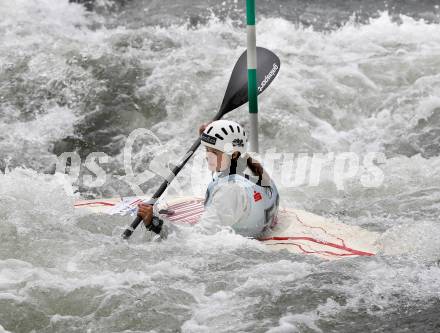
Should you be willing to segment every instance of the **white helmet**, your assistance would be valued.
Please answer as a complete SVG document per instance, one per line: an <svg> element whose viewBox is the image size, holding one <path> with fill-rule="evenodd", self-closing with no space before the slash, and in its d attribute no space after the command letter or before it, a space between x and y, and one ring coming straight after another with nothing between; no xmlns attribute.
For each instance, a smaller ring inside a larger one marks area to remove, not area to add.
<svg viewBox="0 0 440 333"><path fill-rule="evenodd" d="M247 148L246 148L248 140L245 131L241 125L233 121L225 120L218 120L209 124L201 135L201 143L205 146L213 148L223 152L231 156L236 151L240 152L241 156L239 157L245 157L246 155Z"/></svg>

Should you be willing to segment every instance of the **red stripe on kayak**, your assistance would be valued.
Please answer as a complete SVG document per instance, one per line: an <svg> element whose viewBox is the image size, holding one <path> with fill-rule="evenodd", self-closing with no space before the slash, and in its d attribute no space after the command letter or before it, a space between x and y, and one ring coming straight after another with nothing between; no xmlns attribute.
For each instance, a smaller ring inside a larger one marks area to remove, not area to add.
<svg viewBox="0 0 440 333"><path fill-rule="evenodd" d="M168 217L166 218L172 221L174 221L188 218L192 217L196 219L200 217L203 212L203 210L198 210L200 211L194 211L190 213L182 214L175 214Z"/></svg>
<svg viewBox="0 0 440 333"><path fill-rule="evenodd" d="M74 204L75 207L83 206L96 205L108 206L112 206L116 205L114 203L102 202L90 202L88 203Z"/></svg>
<svg viewBox="0 0 440 333"><path fill-rule="evenodd" d="M189 217L187 218L179 219L178 222L180 224L186 224L184 223L194 224L198 222L198 217ZM177 221L172 221L171 219L171 222L175 222Z"/></svg>
<svg viewBox="0 0 440 333"><path fill-rule="evenodd" d="M305 224L299 217L296 213L294 213L298 221L305 226L312 229L319 229L323 231L324 233L329 235L341 241L342 245L345 246L346 246L344 240L328 232L324 228L320 227L316 227Z"/></svg>
<svg viewBox="0 0 440 333"><path fill-rule="evenodd" d="M372 256L375 254L371 253L353 249L346 246L328 242L323 241L310 237L273 237L271 238L264 238L259 240L262 241L272 241L270 240L277 241L298 240L303 240L313 242L318 244L327 246L335 248L349 252L351 252L351 255L366 256Z"/></svg>
<svg viewBox="0 0 440 333"><path fill-rule="evenodd" d="M267 244L268 246L273 245L293 245L298 247L303 253L308 254L320 254L334 256L338 256L342 257L349 256L355 256L359 254L349 253L337 253L329 251L308 251L303 248L300 244L292 243L287 243L279 242L281 243Z"/></svg>
<svg viewBox="0 0 440 333"><path fill-rule="evenodd" d="M197 223L204 210L203 199L187 201L170 205L165 208L174 211L174 214L167 216L167 219L173 222L188 223L193 224Z"/></svg>
<svg viewBox="0 0 440 333"><path fill-rule="evenodd" d="M131 205L136 203L141 202L144 200L142 199L137 199L133 201L128 205Z"/></svg>
<svg viewBox="0 0 440 333"><path fill-rule="evenodd" d="M185 208L189 206L203 206L202 202L200 201L189 201L191 202L187 202L174 204L167 206L168 209L174 209Z"/></svg>
<svg viewBox="0 0 440 333"><path fill-rule="evenodd" d="M175 210L172 206L171 209L174 213L173 215L185 214L189 212L197 210L199 211L203 211L204 209L204 207L199 205L193 205L195 206L190 206L184 209Z"/></svg>
<svg viewBox="0 0 440 333"><path fill-rule="evenodd" d="M204 207L203 206L194 204L195 205L190 205L183 207L185 208L179 209L174 209L176 208L171 206L169 207L166 208L168 209L176 212L173 215L183 214L194 210L203 210Z"/></svg>
<svg viewBox="0 0 440 333"><path fill-rule="evenodd" d="M174 214L167 217L168 219L173 220L178 220L182 218L185 218L193 216L200 215L203 213L203 210L193 210L190 212L178 214Z"/></svg>

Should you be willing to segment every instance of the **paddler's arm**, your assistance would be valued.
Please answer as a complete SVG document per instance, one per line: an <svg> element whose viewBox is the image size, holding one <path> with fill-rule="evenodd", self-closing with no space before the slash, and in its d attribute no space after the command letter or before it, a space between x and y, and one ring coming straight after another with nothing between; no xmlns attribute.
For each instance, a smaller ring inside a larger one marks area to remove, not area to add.
<svg viewBox="0 0 440 333"><path fill-rule="evenodd" d="M152 231L157 234L160 234L162 230L163 221L153 215L153 206L144 203L140 203L138 206L138 211L137 215L142 218L144 224L147 229L148 230ZM154 218L154 223L153 221Z"/></svg>

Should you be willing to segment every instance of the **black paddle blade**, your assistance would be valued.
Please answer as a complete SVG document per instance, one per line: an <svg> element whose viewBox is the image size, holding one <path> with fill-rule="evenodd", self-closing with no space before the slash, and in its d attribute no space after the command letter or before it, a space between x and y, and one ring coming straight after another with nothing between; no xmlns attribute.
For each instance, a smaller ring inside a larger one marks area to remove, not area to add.
<svg viewBox="0 0 440 333"><path fill-rule="evenodd" d="M248 102L247 68L247 50L240 57L235 66L232 73L220 110L221 116ZM257 47L257 70L258 94L262 93L270 84L274 79L278 73L280 68L280 59L271 51L265 48Z"/></svg>

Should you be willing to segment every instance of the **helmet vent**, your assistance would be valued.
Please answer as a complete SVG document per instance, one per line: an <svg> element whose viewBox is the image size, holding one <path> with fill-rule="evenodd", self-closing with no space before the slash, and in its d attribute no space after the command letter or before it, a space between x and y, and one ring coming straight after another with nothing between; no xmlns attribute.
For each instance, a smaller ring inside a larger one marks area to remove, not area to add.
<svg viewBox="0 0 440 333"><path fill-rule="evenodd" d="M220 135L216 133L215 135L218 139L223 140L223 137Z"/></svg>
<svg viewBox="0 0 440 333"><path fill-rule="evenodd" d="M225 135L229 135L228 134L225 128L221 128L221 129Z"/></svg>
<svg viewBox="0 0 440 333"><path fill-rule="evenodd" d="M243 131L243 135L246 136L246 134L244 130Z"/></svg>
<svg viewBox="0 0 440 333"><path fill-rule="evenodd" d="M213 128L213 126L211 126L207 131L207 133L208 135Z"/></svg>
<svg viewBox="0 0 440 333"><path fill-rule="evenodd" d="M234 129L232 125L229 125L229 127L232 132L233 133L234 133Z"/></svg>
<svg viewBox="0 0 440 333"><path fill-rule="evenodd" d="M237 126L238 133L240 133L240 128L241 127Z"/></svg>

